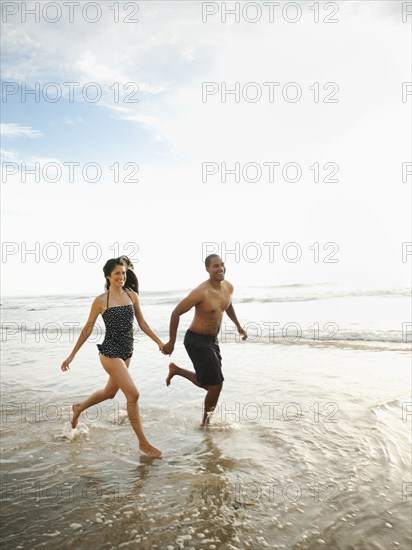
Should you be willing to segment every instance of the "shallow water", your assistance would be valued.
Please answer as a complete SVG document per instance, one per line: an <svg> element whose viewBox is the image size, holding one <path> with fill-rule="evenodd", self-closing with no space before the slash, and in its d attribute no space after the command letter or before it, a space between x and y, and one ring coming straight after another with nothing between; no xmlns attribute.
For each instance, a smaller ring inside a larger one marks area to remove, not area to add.
<svg viewBox="0 0 412 550"><path fill-rule="evenodd" d="M266 339L241 343L228 338L221 345L226 383L209 430L200 429L203 392L177 376L168 389L164 384L168 361L150 340L140 335L130 370L141 394L140 404L146 435L164 454L160 461L141 455L124 409L125 400L122 394L83 413L77 430L70 428L70 405L104 385L107 377L98 360L94 343L85 345L66 374L58 368L72 347L67 337L53 343L44 339L22 341L21 330L12 335L10 329L3 349L2 462L3 548L151 548L168 549L189 548L382 549L408 549L411 543L410 522L412 491L410 468L410 428L412 407L410 395L410 356L403 342L390 342L387 350L377 341L323 343L307 340L291 343ZM256 302L239 304L237 315L243 319L269 318ZM170 304L143 307L146 318L155 327L154 317L168 318ZM180 339L172 359L183 366L190 367ZM76 304L71 311L56 307L59 320L80 314ZM302 306L301 324L309 314ZM400 322L380 329L396 330ZM80 312L87 315L87 300ZM368 325L359 323L366 334Z"/></svg>

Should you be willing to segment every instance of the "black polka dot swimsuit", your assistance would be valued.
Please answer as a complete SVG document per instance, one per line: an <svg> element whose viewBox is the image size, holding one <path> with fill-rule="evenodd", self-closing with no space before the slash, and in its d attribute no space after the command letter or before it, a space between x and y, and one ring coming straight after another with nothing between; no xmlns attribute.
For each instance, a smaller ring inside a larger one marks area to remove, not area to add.
<svg viewBox="0 0 412 550"><path fill-rule="evenodd" d="M105 337L102 344L97 344L100 354L110 358L120 358L124 360L130 358L133 353L133 345L134 341L133 334L134 308L133 303L126 305L109 307L109 291L107 297L107 307L102 315L106 330ZM131 300L132 300L128 292L126 292Z"/></svg>

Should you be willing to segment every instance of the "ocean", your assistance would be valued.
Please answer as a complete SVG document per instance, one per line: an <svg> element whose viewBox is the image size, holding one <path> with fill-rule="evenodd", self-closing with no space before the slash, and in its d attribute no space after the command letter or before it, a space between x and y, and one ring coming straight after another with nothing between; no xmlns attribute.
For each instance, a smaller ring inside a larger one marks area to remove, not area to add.
<svg viewBox="0 0 412 550"><path fill-rule="evenodd" d="M93 333L65 374L60 369L61 362L68 356L88 315L93 295L25 296L2 299L2 452L2 548L6 549L118 549L297 549L407 550L411 544L411 434L412 412L411 383L411 301L407 288L351 289L331 283L236 289L233 302L240 322L248 330L249 340L242 342L226 316L219 336L225 380L219 403L208 430L200 428L204 391L176 376L168 388L165 384L169 360L191 369L182 338L192 319L192 311L182 316L175 350L171 359L162 355L155 344L135 326L135 352L129 369L140 393L140 407L145 432L151 443L162 450L164 458L155 460L141 454L125 412L125 397L121 394L84 412L75 431L69 424L71 405L106 385L107 375L99 361L96 344L103 340L103 324L100 317ZM152 329L166 342L171 311L187 290L141 293L142 312Z"/></svg>

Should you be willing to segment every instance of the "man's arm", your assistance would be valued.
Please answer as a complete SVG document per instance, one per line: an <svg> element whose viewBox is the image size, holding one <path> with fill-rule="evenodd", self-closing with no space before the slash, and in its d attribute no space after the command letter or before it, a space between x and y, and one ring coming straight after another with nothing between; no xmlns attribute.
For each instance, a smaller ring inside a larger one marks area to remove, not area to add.
<svg viewBox="0 0 412 550"><path fill-rule="evenodd" d="M243 340L247 340L247 334L245 330L243 329L238 320L232 303L231 303L229 307L225 310L228 316L232 321L235 325L237 329L239 334L241 335Z"/></svg>
<svg viewBox="0 0 412 550"><path fill-rule="evenodd" d="M197 305L201 302L202 298L202 293L199 289L195 289L185 298L179 303L173 311L171 315L169 330L169 342L164 345L163 350L164 355L170 355L173 351L180 319L180 316L188 311L193 307Z"/></svg>

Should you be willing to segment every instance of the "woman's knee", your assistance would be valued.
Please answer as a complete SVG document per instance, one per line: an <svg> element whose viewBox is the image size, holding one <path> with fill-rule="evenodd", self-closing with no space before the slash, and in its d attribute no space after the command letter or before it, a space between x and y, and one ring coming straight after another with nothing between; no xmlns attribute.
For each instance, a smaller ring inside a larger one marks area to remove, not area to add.
<svg viewBox="0 0 412 550"><path fill-rule="evenodd" d="M111 392L106 392L106 398L108 399L112 399L117 395L117 391L109 391Z"/></svg>
<svg viewBox="0 0 412 550"><path fill-rule="evenodd" d="M140 394L136 387L135 389L128 391L126 395L127 402L137 402L139 398Z"/></svg>

